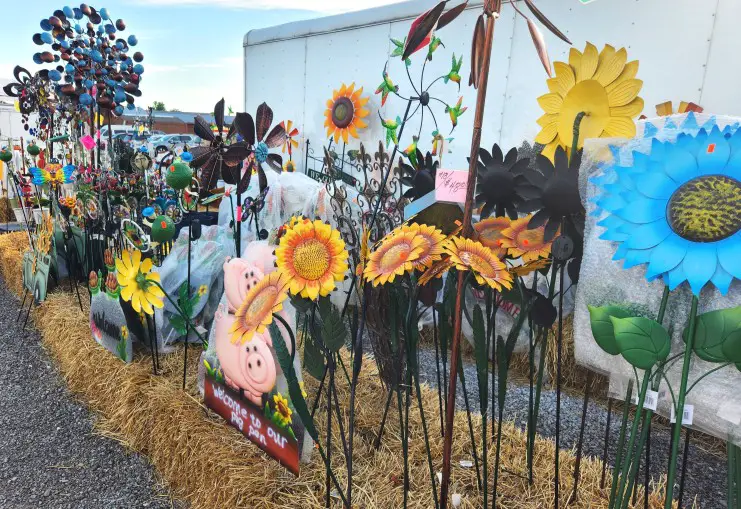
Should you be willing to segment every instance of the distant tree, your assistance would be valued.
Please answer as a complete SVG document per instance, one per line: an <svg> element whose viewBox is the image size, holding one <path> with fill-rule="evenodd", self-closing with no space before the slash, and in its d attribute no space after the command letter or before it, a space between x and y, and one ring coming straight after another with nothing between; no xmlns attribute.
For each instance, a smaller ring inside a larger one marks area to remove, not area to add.
<svg viewBox="0 0 741 509"><path fill-rule="evenodd" d="M175 112L181 112L181 110L176 108L173 108L168 111Z"/></svg>
<svg viewBox="0 0 741 509"><path fill-rule="evenodd" d="M155 111L166 111L166 108L164 103L160 101L154 101L152 107Z"/></svg>

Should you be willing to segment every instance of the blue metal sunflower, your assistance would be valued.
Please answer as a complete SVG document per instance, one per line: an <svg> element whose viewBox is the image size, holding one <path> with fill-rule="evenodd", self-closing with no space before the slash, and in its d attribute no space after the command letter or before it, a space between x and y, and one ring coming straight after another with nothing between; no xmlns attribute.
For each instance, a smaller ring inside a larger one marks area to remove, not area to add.
<svg viewBox="0 0 741 509"><path fill-rule="evenodd" d="M595 202L609 214L597 224L607 229L599 238L620 243L613 260L624 260L624 269L647 263L646 278L650 280L662 277L671 291L686 280L696 296L711 281L722 294L726 294L733 279L741 279L741 131L725 135L715 126L709 134L703 128L695 135L680 134L675 142L663 142L653 139L650 155L634 152L632 165L611 167L617 177L612 183L598 183L602 191Z"/></svg>

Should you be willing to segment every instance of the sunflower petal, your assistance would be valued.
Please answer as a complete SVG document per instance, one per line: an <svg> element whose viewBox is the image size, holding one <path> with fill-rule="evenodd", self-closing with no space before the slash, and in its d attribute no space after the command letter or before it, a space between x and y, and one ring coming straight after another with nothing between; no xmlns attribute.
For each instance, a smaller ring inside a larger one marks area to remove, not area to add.
<svg viewBox="0 0 741 509"><path fill-rule="evenodd" d="M581 52L576 49L577 48L571 47L569 54L569 64L575 73L575 77L579 75L578 70L580 69L581 65L582 56Z"/></svg>
<svg viewBox="0 0 741 509"><path fill-rule="evenodd" d="M635 99L642 88L643 82L642 80L632 79L624 81L616 86L615 88L608 92L608 96L609 106L612 107L622 106L626 105Z"/></svg>
<svg viewBox="0 0 741 509"><path fill-rule="evenodd" d="M625 81L633 79L636 77L639 67L639 61L631 61L626 64L623 70L618 77L610 84L605 87L608 93L611 91L621 83Z"/></svg>
<svg viewBox="0 0 741 509"><path fill-rule="evenodd" d="M154 311L151 305L146 298L146 294L142 293L139 301L141 305L142 309L146 314L153 315Z"/></svg>
<svg viewBox="0 0 741 509"><path fill-rule="evenodd" d="M543 109L546 113L553 114L558 114L563 103L563 98L559 95L555 93L550 93L539 97L537 100L539 104Z"/></svg>
<svg viewBox="0 0 741 509"><path fill-rule="evenodd" d="M151 258L146 258L142 263L140 267L140 272L144 273L144 274L148 273L152 270L153 264Z"/></svg>
<svg viewBox="0 0 741 509"><path fill-rule="evenodd" d="M627 60L627 52L625 48L622 48L613 54L611 58L607 59L600 67L595 75L595 79L604 86L607 86L617 79L624 70Z"/></svg>
<svg viewBox="0 0 741 509"><path fill-rule="evenodd" d="M122 297L124 301L130 301L132 297L134 291L136 287L135 283L131 283L131 284L124 286L121 287L121 295L120 293L121 299Z"/></svg>
<svg viewBox="0 0 741 509"><path fill-rule="evenodd" d="M559 93L563 96L574 86L576 80L574 72L568 64L561 62L554 62L554 69L556 73L556 77L552 79L558 80L560 91Z"/></svg>
<svg viewBox="0 0 741 509"><path fill-rule="evenodd" d="M582 81L592 79L597 68L599 57L599 53L596 47L592 44L588 42L581 59L581 64L576 73L577 81Z"/></svg>
<svg viewBox="0 0 741 509"><path fill-rule="evenodd" d="M624 117L635 118L643 111L644 107L644 100L638 96L636 99L627 104L623 106L618 106L610 109L610 117Z"/></svg>
<svg viewBox="0 0 741 509"><path fill-rule="evenodd" d="M537 143L545 145L550 143L556 138L558 131L558 124L554 122L550 124L542 128L542 129L536 137L534 141Z"/></svg>
<svg viewBox="0 0 741 509"><path fill-rule="evenodd" d="M135 312L140 313L141 311L140 296L140 292L134 292L131 299L131 305Z"/></svg>
<svg viewBox="0 0 741 509"><path fill-rule="evenodd" d="M636 134L636 127L634 121L629 117L612 117L605 128L604 131L608 137L633 138Z"/></svg>

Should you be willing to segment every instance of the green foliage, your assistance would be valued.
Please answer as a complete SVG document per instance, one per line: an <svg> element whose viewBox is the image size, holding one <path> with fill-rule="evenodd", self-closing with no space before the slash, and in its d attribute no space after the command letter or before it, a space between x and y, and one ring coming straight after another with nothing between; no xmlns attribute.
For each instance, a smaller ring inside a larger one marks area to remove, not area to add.
<svg viewBox="0 0 741 509"><path fill-rule="evenodd" d="M626 318L630 316L626 310L617 306L606 306L600 307L588 306L593 336L597 344L606 352L611 355L617 355L621 352L616 341L613 328L612 317L619 318Z"/></svg>
<svg viewBox="0 0 741 509"><path fill-rule="evenodd" d="M167 111L164 103L160 101L154 101L151 107L155 111Z"/></svg>
<svg viewBox="0 0 741 509"><path fill-rule="evenodd" d="M632 365L637 368L647 370L653 367L657 362L665 360L670 353L671 341L668 333L661 324L651 319L640 317L617 318L611 317L616 342L622 356Z"/></svg>
<svg viewBox="0 0 741 509"><path fill-rule="evenodd" d="M700 358L709 362L719 363L732 362L737 363L741 362L741 307L713 311L697 316L693 347L694 353ZM689 326L683 330L683 338L686 343L689 332Z"/></svg>
<svg viewBox="0 0 741 509"><path fill-rule="evenodd" d="M486 337L483 314L481 307L477 304L474 308L473 317L473 327L474 351L479 389L480 408L483 415L488 409L488 383L487 379L488 367L488 353Z"/></svg>
<svg viewBox="0 0 741 509"><path fill-rule="evenodd" d="M311 376L318 380L321 380L325 370L326 365L323 353L313 338L308 334L304 341L304 348L303 367Z"/></svg>
<svg viewBox="0 0 741 509"><path fill-rule="evenodd" d="M295 408L296 412L301 419L307 431L315 442L319 442L319 436L312 417L302 393L292 359L291 355L288 350L282 335L274 321L268 327L276 354L280 365L286 377L289 389L289 397Z"/></svg>
<svg viewBox="0 0 741 509"><path fill-rule="evenodd" d="M118 342L116 344L116 351L118 356L122 361L126 362L127 360L127 351L126 353L127 347L127 343L125 339L124 338L120 338Z"/></svg>
<svg viewBox="0 0 741 509"><path fill-rule="evenodd" d="M339 310L331 302L329 297L324 297L319 299L318 304L319 313L322 319L321 335L324 345L333 352L338 352L344 346L348 335L346 327Z"/></svg>

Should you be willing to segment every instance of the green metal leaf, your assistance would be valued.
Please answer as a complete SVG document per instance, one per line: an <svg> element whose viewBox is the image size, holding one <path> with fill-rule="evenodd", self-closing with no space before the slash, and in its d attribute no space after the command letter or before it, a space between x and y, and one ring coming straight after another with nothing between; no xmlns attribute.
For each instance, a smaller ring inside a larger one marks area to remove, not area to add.
<svg viewBox="0 0 741 509"><path fill-rule="evenodd" d="M588 306L593 336L597 344L606 352L611 355L616 355L620 353L620 349L615 339L611 317L621 318L625 318L629 317L629 313L622 308L615 306L606 306L600 307Z"/></svg>
<svg viewBox="0 0 741 509"><path fill-rule="evenodd" d="M280 365L286 377L289 389L289 396L293 405L302 421L307 431L315 442L319 441L318 433L312 417L302 393L295 370L293 362L282 335L277 325L273 322L268 327L276 354Z"/></svg>
<svg viewBox="0 0 741 509"><path fill-rule="evenodd" d="M502 336L497 336L497 362L498 398L498 406L500 411L502 411L505 403L509 362L507 351L507 346Z"/></svg>
<svg viewBox="0 0 741 509"><path fill-rule="evenodd" d="M345 344L347 337L347 330L344 322L338 309L332 305L328 297L319 300L319 310L322 321L321 335L324 345L333 352L338 352Z"/></svg>
<svg viewBox="0 0 741 509"><path fill-rule="evenodd" d="M722 363L730 361L735 363L741 361L741 307L719 310L705 313L697 317L693 346L693 350L698 357L709 362ZM686 343L689 331L687 326L683 332L683 338Z"/></svg>
<svg viewBox="0 0 741 509"><path fill-rule="evenodd" d="M652 368L657 362L665 360L670 352L671 342L668 332L656 321L641 317L617 318L613 316L610 319L613 325L615 339L621 354L630 364L637 368L646 370Z"/></svg>
<svg viewBox="0 0 741 509"><path fill-rule="evenodd" d="M304 342L304 347L303 368L313 377L319 381L323 377L326 365L324 356L321 350L315 342L308 334Z"/></svg>
<svg viewBox="0 0 741 509"><path fill-rule="evenodd" d="M473 315L473 328L474 350L479 389L480 408L483 415L487 410L488 396L488 383L487 379L488 369L488 355L483 313L480 305L475 305Z"/></svg>

